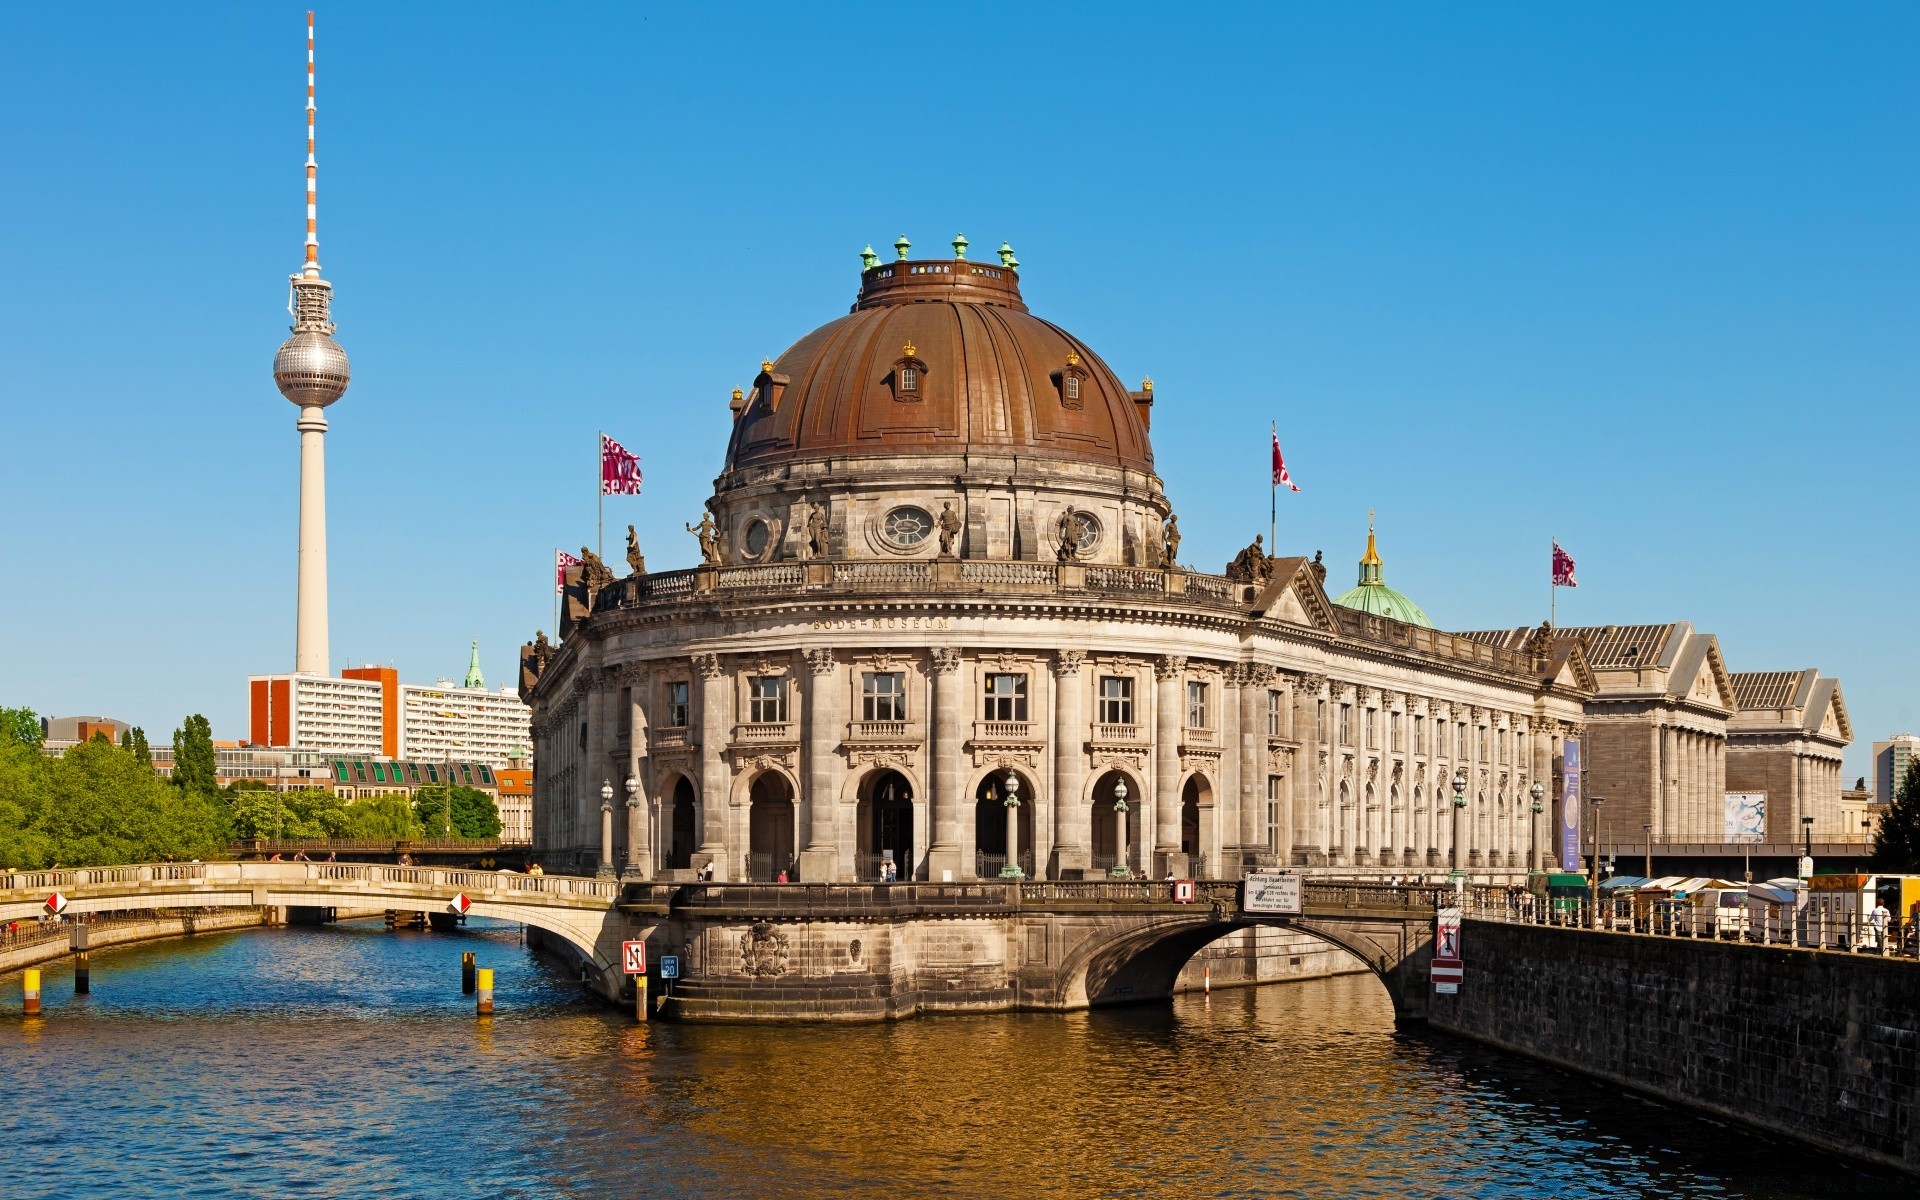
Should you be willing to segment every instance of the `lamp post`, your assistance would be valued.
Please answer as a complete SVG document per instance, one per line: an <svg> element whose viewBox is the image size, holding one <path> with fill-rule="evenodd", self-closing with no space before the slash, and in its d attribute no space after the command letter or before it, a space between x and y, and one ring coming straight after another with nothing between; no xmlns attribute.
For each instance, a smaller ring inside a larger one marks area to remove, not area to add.
<svg viewBox="0 0 1920 1200"><path fill-rule="evenodd" d="M1452 869L1449 874L1449 883L1457 893L1465 889L1466 875L1461 866L1461 856L1463 837L1463 822L1466 805L1466 793L1468 778L1464 768L1458 768L1452 779L1453 796L1452 801L1453 810L1452 847Z"/></svg>
<svg viewBox="0 0 1920 1200"><path fill-rule="evenodd" d="M1531 798L1530 811L1532 818L1531 826L1532 838L1530 860L1531 873L1537 874L1543 871L1540 840L1540 817L1544 810L1543 800L1547 789L1537 779L1528 790Z"/></svg>
<svg viewBox="0 0 1920 1200"><path fill-rule="evenodd" d="M626 862L622 872L623 879L638 880L645 877L639 855L641 841L640 834L643 817L639 795L639 783L636 777L630 775L625 782L628 834Z"/></svg>
<svg viewBox="0 0 1920 1200"><path fill-rule="evenodd" d="M1125 879L1132 877L1128 862L1127 814L1129 810L1126 801L1128 790L1124 779L1119 779L1114 786L1114 808L1116 823L1116 863L1110 870L1110 878Z"/></svg>
<svg viewBox="0 0 1920 1200"><path fill-rule="evenodd" d="M1810 814L1800 818L1803 827L1804 837L1804 854L1800 861L1798 874L1801 879L1806 880L1811 878L1813 873L1813 858L1811 850L1811 835L1814 819Z"/></svg>
<svg viewBox="0 0 1920 1200"><path fill-rule="evenodd" d="M1605 797L1595 795L1588 798L1592 813L1592 852L1589 871L1589 894L1592 905L1593 927L1598 928L1600 914L1598 892L1599 866L1599 810L1606 801Z"/></svg>
<svg viewBox="0 0 1920 1200"><path fill-rule="evenodd" d="M1653 826L1651 822L1644 822L1643 829L1646 839L1645 878L1651 881L1652 877L1651 856L1651 837Z"/></svg>
<svg viewBox="0 0 1920 1200"><path fill-rule="evenodd" d="M603 780L600 795L602 800L601 811L601 831L600 860L596 875L601 878L611 878L615 875L613 863L613 832L612 801L614 790L610 781Z"/></svg>
<svg viewBox="0 0 1920 1200"><path fill-rule="evenodd" d="M1004 778L1003 788L1007 822L1006 833L1007 858L999 877L1004 879L1019 880L1024 878L1024 872L1019 864L1018 851L1018 841L1019 777L1009 768Z"/></svg>

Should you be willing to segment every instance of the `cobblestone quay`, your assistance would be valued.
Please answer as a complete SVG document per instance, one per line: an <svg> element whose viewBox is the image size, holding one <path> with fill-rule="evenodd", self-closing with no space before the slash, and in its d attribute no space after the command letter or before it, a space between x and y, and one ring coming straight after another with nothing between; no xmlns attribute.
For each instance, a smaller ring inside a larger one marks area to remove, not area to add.
<svg viewBox="0 0 1920 1200"><path fill-rule="evenodd" d="M1865 955L1468 920L1462 929L1466 976L1458 995L1430 998L1429 1025L1864 1159L1920 1173L1920 964Z"/></svg>

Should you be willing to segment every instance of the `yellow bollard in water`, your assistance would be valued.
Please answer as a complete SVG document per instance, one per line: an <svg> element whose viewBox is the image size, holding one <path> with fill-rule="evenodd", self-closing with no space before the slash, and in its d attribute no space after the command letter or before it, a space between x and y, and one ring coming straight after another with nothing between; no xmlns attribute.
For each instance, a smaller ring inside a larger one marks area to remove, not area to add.
<svg viewBox="0 0 1920 1200"><path fill-rule="evenodd" d="M39 969L28 968L23 973L24 1014L29 1016L38 1015L41 1011L41 973Z"/></svg>
<svg viewBox="0 0 1920 1200"><path fill-rule="evenodd" d="M494 1011L494 970L490 968L478 968L477 973L477 997L476 1012L478 1016L492 1016Z"/></svg>

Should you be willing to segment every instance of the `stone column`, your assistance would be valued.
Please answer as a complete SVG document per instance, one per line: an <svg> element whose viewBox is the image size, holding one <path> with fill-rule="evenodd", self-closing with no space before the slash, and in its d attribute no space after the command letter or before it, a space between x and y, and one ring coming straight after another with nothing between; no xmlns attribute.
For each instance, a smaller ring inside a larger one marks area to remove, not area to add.
<svg viewBox="0 0 1920 1200"><path fill-rule="evenodd" d="M838 807L837 787L840 776L837 748L843 737L845 717L841 710L844 690L832 648L818 648L806 651L807 675L804 718L805 728L808 840L798 859L801 881L820 884L840 880L840 866L835 824Z"/></svg>
<svg viewBox="0 0 1920 1200"><path fill-rule="evenodd" d="M698 714L701 763L700 796L700 846L690 860L695 870L713 864L715 881L727 881L735 866L744 866L729 855L726 840L726 812L730 779L725 760L725 752L730 735L728 686L720 655L708 653L693 656L693 665L700 676Z"/></svg>
<svg viewBox="0 0 1920 1200"><path fill-rule="evenodd" d="M647 785L648 727L644 702L647 675L644 666L634 664L622 669L622 681L630 690L628 777L637 785L631 796L625 793L624 780L620 790L627 803L627 840L623 878L643 880L651 878L653 862L651 849L652 807Z"/></svg>
<svg viewBox="0 0 1920 1200"><path fill-rule="evenodd" d="M1239 710L1241 769L1241 788L1238 836L1244 864L1249 856L1264 850L1267 843L1260 832L1265 819L1268 781L1267 728L1266 709L1268 685L1273 676L1273 667L1250 662L1240 669Z"/></svg>
<svg viewBox="0 0 1920 1200"><path fill-rule="evenodd" d="M1320 798L1319 768L1322 733L1317 726L1317 705L1326 683L1325 676L1304 673L1295 680L1292 696L1292 735L1298 744L1289 777L1293 861L1298 864L1323 865L1325 855L1314 839L1314 818Z"/></svg>
<svg viewBox="0 0 1920 1200"><path fill-rule="evenodd" d="M1155 736L1156 842L1161 852L1153 866L1154 878L1163 878L1169 873L1182 878L1189 876L1190 864L1181 847L1182 796L1179 745L1182 728L1182 683L1186 660L1182 656L1164 655L1155 662Z"/></svg>
<svg viewBox="0 0 1920 1200"><path fill-rule="evenodd" d="M1532 781L1537 782L1546 790L1541 800L1542 813L1531 814L1532 796L1527 797L1533 837L1530 868L1535 871L1546 870L1546 863L1554 857L1551 846L1556 800L1551 758L1552 752L1552 722L1534 721L1530 727Z"/></svg>
<svg viewBox="0 0 1920 1200"><path fill-rule="evenodd" d="M933 707L931 765L933 835L928 856L930 882L956 881L971 877L972 870L963 870L962 833L962 759L966 702L961 679L961 657L957 649L939 648L932 650L930 668L933 681Z"/></svg>
<svg viewBox="0 0 1920 1200"><path fill-rule="evenodd" d="M1203 818L1202 833L1202 852L1206 854L1213 878L1235 878L1238 874L1238 838L1242 756L1240 752L1239 705L1236 691L1240 680L1240 667L1228 663L1222 670L1212 698L1212 718L1220 751L1220 780L1210 829Z"/></svg>
<svg viewBox="0 0 1920 1200"><path fill-rule="evenodd" d="M1085 655L1081 651L1063 650L1057 652L1051 669L1055 680L1053 701L1052 774L1054 837L1052 878L1078 879L1085 877L1090 869L1092 849L1090 838L1091 810L1082 797L1086 768L1085 742L1089 728L1085 719L1081 672ZM1046 866L1036 860L1036 873L1048 873ZM1036 797L1028 797L1022 802L1035 803ZM1041 823L1036 818L1034 825L1037 832Z"/></svg>

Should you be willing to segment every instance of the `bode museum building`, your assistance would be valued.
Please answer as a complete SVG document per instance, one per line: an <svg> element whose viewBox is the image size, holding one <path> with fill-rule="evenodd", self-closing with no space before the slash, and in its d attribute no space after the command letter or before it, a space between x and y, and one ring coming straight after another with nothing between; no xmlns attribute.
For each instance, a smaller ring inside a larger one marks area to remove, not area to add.
<svg viewBox="0 0 1920 1200"><path fill-rule="evenodd" d="M733 431L698 536L702 566L649 574L635 548L623 579L593 555L568 574L558 642L541 635L522 649L521 693L534 709L536 852L552 867L594 868L605 851L624 876L821 881L1109 876L1232 876L1260 864L1418 875L1460 866L1497 877L1554 854L1568 740L1619 842L1722 843L1727 792L1762 794L1765 841L1797 840L1804 815L1837 833L1841 753L1852 736L1837 683L1814 670L1731 673L1714 638L1685 624L1442 633L1418 606L1386 585L1371 533L1355 587L1333 599L1317 558L1271 557L1256 542L1224 565L1181 562L1179 524L1153 464L1154 388L1129 388L1089 345L1027 310L1010 250L998 266L966 259L912 260L867 257L853 310L803 336L732 399Z"/></svg>

